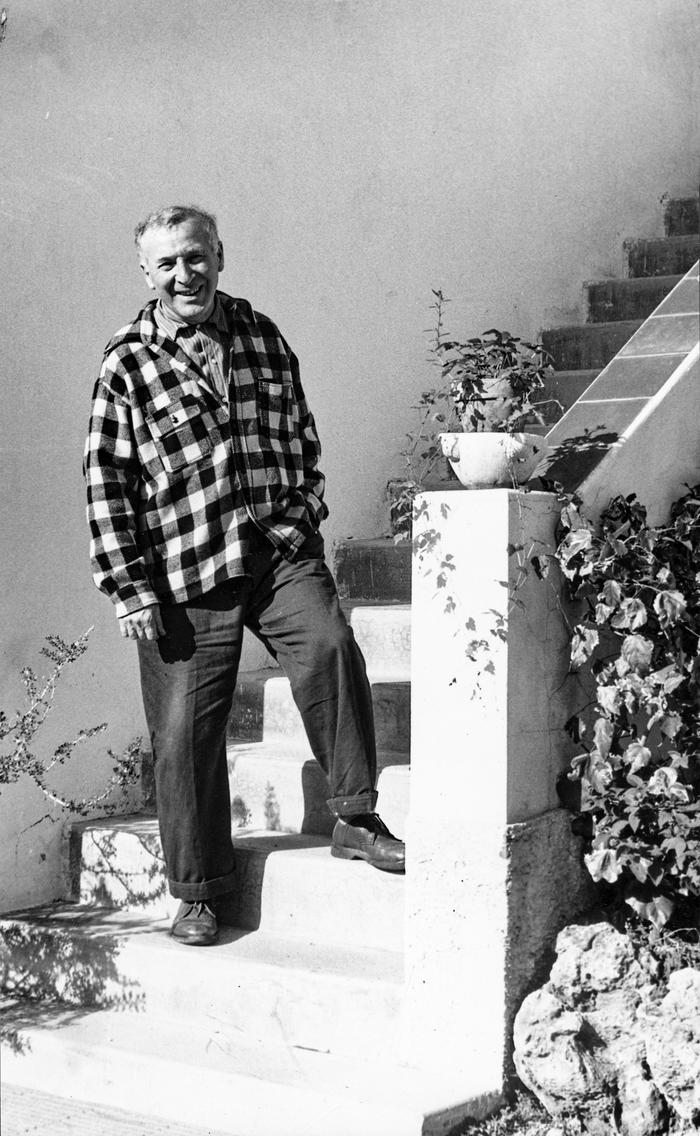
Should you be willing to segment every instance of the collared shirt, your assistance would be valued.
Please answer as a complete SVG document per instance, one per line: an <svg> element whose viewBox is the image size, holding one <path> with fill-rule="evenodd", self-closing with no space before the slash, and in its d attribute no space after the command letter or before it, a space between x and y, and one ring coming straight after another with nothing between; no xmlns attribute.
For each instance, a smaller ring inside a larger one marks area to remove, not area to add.
<svg viewBox="0 0 700 1136"><path fill-rule="evenodd" d="M244 301L217 292L224 318L230 403L228 407L192 358L157 326L154 300L108 343L95 389L84 463L94 582L115 602L119 616L156 602L184 602L248 571L251 525L255 525L291 560L328 512L323 501L324 477L318 468L320 445L300 381L297 359L274 324Z"/></svg>
<svg viewBox="0 0 700 1136"><path fill-rule="evenodd" d="M228 404L229 397L228 386L228 338L226 318L219 298L216 296L212 311L207 320L193 325L178 319L172 314L167 312L160 301L156 305L153 313L155 322L161 332L170 339L178 343L212 384L219 396Z"/></svg>

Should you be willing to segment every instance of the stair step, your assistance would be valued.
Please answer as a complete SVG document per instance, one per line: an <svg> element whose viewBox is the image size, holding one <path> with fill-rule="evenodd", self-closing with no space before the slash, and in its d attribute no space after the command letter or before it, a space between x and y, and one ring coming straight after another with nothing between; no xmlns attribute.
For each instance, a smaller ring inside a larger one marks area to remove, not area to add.
<svg viewBox="0 0 700 1136"><path fill-rule="evenodd" d="M108 1136L170 1136L227 1136L220 1130L182 1125L173 1119L162 1122L156 1117L137 1114L121 1106L107 1107L46 1093L33 1087L14 1086L5 1082L2 1086L2 1119L5 1136L46 1136L95 1136L96 1132Z"/></svg>
<svg viewBox="0 0 700 1136"><path fill-rule="evenodd" d="M688 235L697 234L700 230L700 200L698 196L692 196L686 198L671 200L667 203L664 212L664 228L667 236Z"/></svg>
<svg viewBox="0 0 700 1136"><path fill-rule="evenodd" d="M566 326L543 331L541 336L544 347L552 357L554 367L558 371L567 371L601 369L610 361L638 329L642 325L640 320L594 324Z"/></svg>
<svg viewBox="0 0 700 1136"><path fill-rule="evenodd" d="M43 1007L20 1008L19 1046L3 1046L3 1078L6 1083L32 1087L38 1084L48 1093L119 1108L126 1101L138 1113L235 1136L365 1136L439 1136L468 1118L482 1119L501 1103L498 1094L479 1084L474 1073L455 1079L434 1070L427 1074L381 1061L356 1061L289 1045L246 1045L240 1036L227 1033L219 1022L190 1023L176 1030L170 1021L151 1016L100 1010L82 1015L56 1009L51 1017Z"/></svg>
<svg viewBox="0 0 700 1136"><path fill-rule="evenodd" d="M222 922L275 935L281 934L320 944L342 944L351 949L401 950L405 877L377 870L360 861L343 860L330 856L329 839L312 835L246 831L233 835L235 886L221 909ZM99 907L117 907L153 918L172 918L178 906L167 889L156 819L136 816L101 822L78 822L71 828L71 899Z"/></svg>
<svg viewBox="0 0 700 1136"><path fill-rule="evenodd" d="M674 275L609 280L585 284L588 306L588 323L616 321L640 320L648 317L683 277Z"/></svg>
<svg viewBox="0 0 700 1136"><path fill-rule="evenodd" d="M228 735L231 740L254 740L296 742L304 742L306 737L302 720L293 698L288 679L279 670L266 669L256 672L247 672L238 685L228 726ZM379 671L368 672L372 691L377 747L408 752L410 736L410 691L409 672L402 673L398 666L387 673Z"/></svg>
<svg viewBox="0 0 700 1136"><path fill-rule="evenodd" d="M629 275L635 277L663 276L684 274L691 268L700 255L700 236L696 233L691 235L682 235L648 239L638 239L626 241L624 246L628 257Z"/></svg>
<svg viewBox="0 0 700 1136"><path fill-rule="evenodd" d="M411 652L411 604L346 603L346 616L364 656L368 671L374 671L404 679L410 678Z"/></svg>
<svg viewBox="0 0 700 1136"><path fill-rule="evenodd" d="M547 424L551 425L558 421L562 416L594 381L600 373L599 368L589 370L574 370L550 372L547 377L544 388L539 398L557 400L543 409L543 415Z"/></svg>
<svg viewBox="0 0 700 1136"><path fill-rule="evenodd" d="M411 587L411 541L395 543L391 538L370 539L349 539L336 542L333 551L333 569L340 595L344 599L375 601L381 603L396 602L404 604L410 603Z"/></svg>
<svg viewBox="0 0 700 1136"><path fill-rule="evenodd" d="M221 927L218 943L212 949L195 950L178 943L168 934L170 922L137 912L114 911L64 904L23 912L0 920L5 945L3 961L4 985L9 994L21 988L29 972L33 989L58 996L64 1004L121 1010L127 1013L162 1017L184 1026L195 1021L217 1027L232 1040L245 1037L247 1043L284 1044L352 1057L363 1034L365 1059L376 1059L393 1046L400 1012L403 986L403 960L400 953L307 942L303 939L251 932L241 928Z"/></svg>
<svg viewBox="0 0 700 1136"><path fill-rule="evenodd" d="M228 747L229 777L233 828L253 828L262 830L330 835L334 822L326 803L330 795L328 780L313 756L308 745L291 746L287 743L244 743L233 743ZM378 811L390 828L400 833L404 831L409 805L409 780L408 753L380 750L378 754Z"/></svg>

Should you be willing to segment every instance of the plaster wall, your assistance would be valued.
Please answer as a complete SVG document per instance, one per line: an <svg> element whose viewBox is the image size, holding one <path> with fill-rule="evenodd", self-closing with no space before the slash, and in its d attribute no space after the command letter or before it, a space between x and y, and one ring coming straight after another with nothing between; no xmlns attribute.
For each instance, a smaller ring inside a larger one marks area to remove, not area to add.
<svg viewBox="0 0 700 1136"><path fill-rule="evenodd" d="M580 312L581 281L618 271L623 237L659 232L663 193L685 193L695 187L698 84L694 54L698 23L696 0L591 0L585 5L485 0L213 0L200 5L180 0L23 0L9 7L6 39L0 46L0 209L5 287L0 315L0 377L4 394L0 449L3 473L0 706L11 709L20 701L16 675L50 631L71 639L94 623L91 650L63 690L64 713L77 727L108 718L115 750L142 729L132 647L118 640L110 606L92 587L86 560L80 458L89 398L103 343L147 298L130 243L133 222L158 203L192 199L217 211L228 256L221 286L274 316L301 357L305 385L324 441L330 515L326 537L373 534L385 526L381 495L411 421L411 405L432 376L425 357L432 287L450 296L449 326L473 335L495 324L526 335ZM34 824L44 807L22 782L0 794L4 852L0 867L5 906L56 894L57 827ZM103 778L110 761L100 743L72 776L89 790ZM46 725L47 743L63 740L58 716Z"/></svg>

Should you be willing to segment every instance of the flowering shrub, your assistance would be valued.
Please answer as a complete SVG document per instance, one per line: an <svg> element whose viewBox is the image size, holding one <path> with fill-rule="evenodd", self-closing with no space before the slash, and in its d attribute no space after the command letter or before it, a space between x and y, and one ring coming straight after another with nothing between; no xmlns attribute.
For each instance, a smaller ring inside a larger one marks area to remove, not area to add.
<svg viewBox="0 0 700 1136"><path fill-rule="evenodd" d="M634 496L615 498L604 513L599 532L581 515L577 499L568 500L561 514L563 533L555 557L582 609L572 640L571 667L589 671L594 685L593 704L568 722L569 730L584 749L574 760L568 777L581 783L581 808L591 822L592 835L586 863L594 879L619 886L627 903L641 916L660 927L667 923L680 900L700 894L700 488L696 486L673 505L669 524L651 528L647 523L645 510Z"/></svg>

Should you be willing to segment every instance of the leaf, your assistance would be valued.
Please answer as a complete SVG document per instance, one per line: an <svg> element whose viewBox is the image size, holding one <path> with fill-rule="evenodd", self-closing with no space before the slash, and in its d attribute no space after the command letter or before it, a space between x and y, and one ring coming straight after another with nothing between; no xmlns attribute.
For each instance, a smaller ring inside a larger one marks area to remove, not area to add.
<svg viewBox="0 0 700 1136"><path fill-rule="evenodd" d="M594 727L594 751L603 759L607 758L610 750L614 734L614 730L612 722L606 718L601 717L596 720Z"/></svg>
<svg viewBox="0 0 700 1136"><path fill-rule="evenodd" d="M531 562L538 578L542 580L546 579L550 571L551 562L553 558L548 555L544 555L540 556L531 556Z"/></svg>
<svg viewBox="0 0 700 1136"><path fill-rule="evenodd" d="M587 528L581 528L570 531L567 535L562 543L562 547L566 554L566 558L569 559L581 552L590 548L592 544L592 532Z"/></svg>
<svg viewBox="0 0 700 1136"><path fill-rule="evenodd" d="M582 625L578 625L575 630L572 638L571 647L571 664L573 669L577 669L585 663L591 656L599 642L599 636L598 632L591 628L587 628Z"/></svg>
<svg viewBox="0 0 700 1136"><path fill-rule="evenodd" d="M686 610L687 605L682 593L675 591L662 591L655 597L653 607L659 618L660 625L664 629L677 623Z"/></svg>
<svg viewBox="0 0 700 1136"><path fill-rule="evenodd" d="M658 929L662 928L669 920L674 910L674 902L666 896L656 895L649 898L636 895L631 891L626 897L627 904L642 918L650 922Z"/></svg>
<svg viewBox="0 0 700 1136"><path fill-rule="evenodd" d="M598 704L605 713L611 716L616 715L619 711L621 700L621 695L616 686L599 685L597 689L596 698Z"/></svg>
<svg viewBox="0 0 700 1136"><path fill-rule="evenodd" d="M615 883L621 874L616 852L612 849L604 848L590 852L584 857L587 868L594 881L604 880L610 883Z"/></svg>
<svg viewBox="0 0 700 1136"><path fill-rule="evenodd" d="M662 734L669 738L674 738L680 729L682 724L682 720L679 714L670 714L663 717L660 722L660 729Z"/></svg>
<svg viewBox="0 0 700 1136"><path fill-rule="evenodd" d="M600 597L607 606L614 607L621 602L621 588L618 582L614 580L606 580L603 586Z"/></svg>
<svg viewBox="0 0 700 1136"><path fill-rule="evenodd" d="M621 646L620 653L621 660L628 669L640 674L645 674L649 669L653 653L654 643L641 635L633 634L625 637Z"/></svg>
<svg viewBox="0 0 700 1136"><path fill-rule="evenodd" d="M622 602L610 621L612 626L619 629L628 628L635 630L647 623L647 611L643 602L636 598L626 598Z"/></svg>
<svg viewBox="0 0 700 1136"><path fill-rule="evenodd" d="M629 773L635 773L639 770L647 767L652 757L651 751L645 746L641 742L633 741L627 747L624 754L625 758L630 764Z"/></svg>

